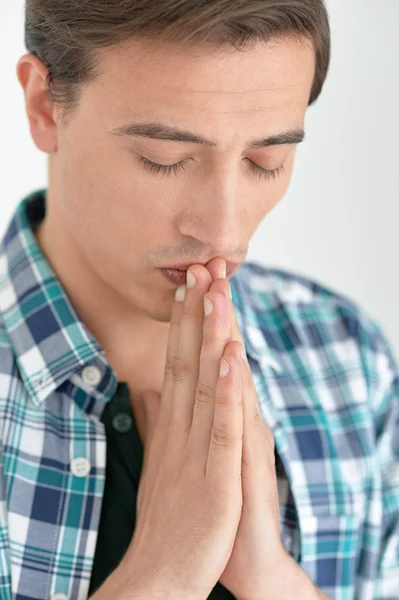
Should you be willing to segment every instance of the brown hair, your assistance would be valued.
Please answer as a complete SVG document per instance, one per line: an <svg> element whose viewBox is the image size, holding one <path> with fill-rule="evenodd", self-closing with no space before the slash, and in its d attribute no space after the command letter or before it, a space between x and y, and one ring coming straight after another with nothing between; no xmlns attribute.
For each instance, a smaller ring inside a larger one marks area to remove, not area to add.
<svg viewBox="0 0 399 600"><path fill-rule="evenodd" d="M309 101L310 105L318 98L326 78L330 60L330 30L327 12L323 0L26 0L25 43L28 51L39 58L45 65L49 72L46 83L48 95L52 101L62 106L65 118L79 104L79 96L82 86L98 76L102 49L135 38L139 38L155 43L176 43L190 45L210 43L216 46L230 45L239 50L245 49L248 44L259 41L265 42L280 36L291 36L312 41L316 54L316 71Z"/></svg>

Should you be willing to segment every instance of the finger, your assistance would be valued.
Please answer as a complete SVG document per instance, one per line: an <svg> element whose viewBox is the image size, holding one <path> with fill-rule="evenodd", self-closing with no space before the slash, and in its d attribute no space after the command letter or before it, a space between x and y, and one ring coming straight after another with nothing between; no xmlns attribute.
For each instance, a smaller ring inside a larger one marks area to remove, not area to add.
<svg viewBox="0 0 399 600"><path fill-rule="evenodd" d="M243 338L237 322L235 308L231 298L231 290L229 281L225 278L226 279L218 279L213 282L211 286L210 291L215 291L224 295L228 303L229 314L230 318L231 336L231 340L239 342L245 346Z"/></svg>
<svg viewBox="0 0 399 600"><path fill-rule="evenodd" d="M243 385L246 395L246 401L243 406L247 406L247 416L248 412L252 423L256 425L262 421L262 416L259 401L245 349L245 342L238 325L235 308L230 295L230 285L227 279L220 279L212 283L211 290L223 294L227 301L229 309L231 333L231 340L237 342L237 346L231 346L231 351L239 360L241 357L241 348L244 353L243 378ZM271 439L271 443L274 444L272 433L269 429L266 433ZM263 421L265 427L267 427L266 423Z"/></svg>
<svg viewBox="0 0 399 600"><path fill-rule="evenodd" d="M233 355L242 363L243 379L243 387L246 398L245 405L249 407L250 414L254 424L258 424L261 419L261 414L258 396L249 364L245 349L245 344L237 323L234 307L231 301L228 301L233 331L231 337L236 343L235 345L231 345L229 351Z"/></svg>
<svg viewBox="0 0 399 600"><path fill-rule="evenodd" d="M224 355L235 357L242 373L243 397L243 435L242 458L242 485L243 499L247 504L248 510L253 510L257 507L266 505L269 487L265 482L273 483L274 459L274 442L272 433L262 419L258 403L257 395L253 382L252 375L247 362L242 355L243 347L237 343L231 343Z"/></svg>
<svg viewBox="0 0 399 600"><path fill-rule="evenodd" d="M173 384L173 389L168 401L171 405L171 416L169 426L171 432L169 436L177 454L187 442L191 427L195 395L198 381L200 356L203 338L204 304L204 296L208 291L212 281L210 273L203 265L193 265L189 270L195 276L196 282L192 288L188 284L180 318L178 331L177 344L171 357L171 373Z"/></svg>
<svg viewBox="0 0 399 600"><path fill-rule="evenodd" d="M254 384L252 375L245 353L244 345L241 343L236 341L233 343L229 344L229 347L225 355L230 355L235 357L239 363L242 371L244 404L244 408L246 419L245 423L250 425L256 429L261 422L261 417L259 403L256 390ZM250 435L253 439L253 434Z"/></svg>
<svg viewBox="0 0 399 600"><path fill-rule="evenodd" d="M244 354L244 361L246 368L243 374L244 378L244 386L247 385L251 390L251 399L252 411L256 420L260 419L260 408L256 390L246 354L245 347L245 342L239 328L236 316L236 311L230 293L231 288L227 279L218 279L212 283L210 290L223 294L228 304L231 334L231 341L237 342L237 345L231 347L231 351L235 354L238 359L241 359L240 351L243 350Z"/></svg>
<svg viewBox="0 0 399 600"><path fill-rule="evenodd" d="M184 299L186 291L186 285L177 288L175 296L175 300L173 305L168 337L167 348L161 404L159 419L160 424L166 436L169 425L171 413L171 395L173 387L172 368L172 357L176 354L178 341L180 321L184 306Z"/></svg>
<svg viewBox="0 0 399 600"><path fill-rule="evenodd" d="M163 456L167 451L172 455L178 454L181 450L173 435L169 434L173 419L177 420L176 413L179 409L186 410L186 405L190 403L189 398L180 399L180 406L175 406L174 391L175 357L179 354L179 344L181 324L187 297L190 307L192 304L190 290L185 286L181 286L176 291L176 297L173 307L168 340L163 387L161 398L161 404L157 424L157 432L144 455L143 468L147 468L145 490L142 495L144 503L147 494L150 494L155 483L155 475ZM202 271L202 280L205 288L205 281L209 282L208 289L211 282L211 277L208 271L203 267L199 266ZM202 341L202 314L201 316L200 335ZM198 277L197 269L193 268L196 277ZM200 303L203 312L203 298ZM198 349L197 364L199 360L199 351ZM148 468L149 464L154 468ZM198 288L197 293L200 293Z"/></svg>
<svg viewBox="0 0 399 600"><path fill-rule="evenodd" d="M216 257L209 262L206 266L211 275L213 280L221 278L226 278L226 261L220 257Z"/></svg>
<svg viewBox="0 0 399 600"><path fill-rule="evenodd" d="M242 373L235 357L223 355L223 359L219 364L219 371L215 394L215 407L207 459L205 467L205 475L211 486L222 491L226 489L231 490L231 480L241 480L243 433L242 379ZM229 370L227 374L223 377L220 369L222 363L228 364Z"/></svg>
<svg viewBox="0 0 399 600"><path fill-rule="evenodd" d="M186 286L184 285L177 288L175 298L172 310L167 347L163 386L162 391L160 408L157 423L158 434L153 439L151 445L145 452L145 464L152 464L155 471L158 467L159 461L165 452L166 442L168 438L172 411L173 387L172 365L173 359L177 351L180 326L181 317L184 309L184 301L186 293ZM147 478L151 481L152 473L148 473ZM150 462L150 455L152 459Z"/></svg>
<svg viewBox="0 0 399 600"><path fill-rule="evenodd" d="M226 347L230 340L230 324L226 299L222 295L214 292L210 292L204 297L212 302L212 312L204 318L203 331L203 339L199 363L199 375L196 388L189 443L200 461L206 461L208 455L210 440L214 419L216 385L219 377L220 362ZM205 462L202 466L205 470Z"/></svg>

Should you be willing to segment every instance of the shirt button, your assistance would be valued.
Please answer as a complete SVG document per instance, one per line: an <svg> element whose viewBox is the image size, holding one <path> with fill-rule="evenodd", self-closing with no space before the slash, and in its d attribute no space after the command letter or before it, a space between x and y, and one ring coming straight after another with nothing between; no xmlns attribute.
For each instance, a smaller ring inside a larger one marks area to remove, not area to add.
<svg viewBox="0 0 399 600"><path fill-rule="evenodd" d="M71 464L71 470L72 474L78 477L84 477L88 475L91 469L91 465L89 460L83 457L79 457L74 459Z"/></svg>
<svg viewBox="0 0 399 600"><path fill-rule="evenodd" d="M89 385L90 386L96 386L100 382L102 377L100 371L97 367L93 366L88 366L83 369L82 374L82 378L85 384Z"/></svg>
<svg viewBox="0 0 399 600"><path fill-rule="evenodd" d="M125 413L119 413L114 417L112 422L114 427L117 432L121 433L125 433L129 431L132 427L133 420L132 420L131 416Z"/></svg>
<svg viewBox="0 0 399 600"><path fill-rule="evenodd" d="M51 600L69 600L67 595L66 595L62 593L58 593L51 597Z"/></svg>

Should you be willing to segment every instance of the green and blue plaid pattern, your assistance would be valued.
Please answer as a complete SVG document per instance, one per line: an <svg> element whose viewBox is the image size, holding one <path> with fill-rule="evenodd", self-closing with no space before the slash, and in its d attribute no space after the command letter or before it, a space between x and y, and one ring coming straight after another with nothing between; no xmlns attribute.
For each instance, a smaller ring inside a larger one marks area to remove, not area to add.
<svg viewBox="0 0 399 600"><path fill-rule="evenodd" d="M332 600L393 600L399 598L399 375L393 352L380 327L357 304L314 281L292 273L247 262L231 280L233 299L265 421L275 434L282 540L289 552L312 579ZM96 543L105 479L106 440L100 415L116 391L117 379L101 347L77 314L37 243L32 229L45 215L45 190L33 193L19 203L0 244L0 600L45 600L55 596L81 600L87 598ZM89 461L90 471L81 476L70 466L76 457ZM90 386L82 373L89 365L102 374L99 382Z"/></svg>

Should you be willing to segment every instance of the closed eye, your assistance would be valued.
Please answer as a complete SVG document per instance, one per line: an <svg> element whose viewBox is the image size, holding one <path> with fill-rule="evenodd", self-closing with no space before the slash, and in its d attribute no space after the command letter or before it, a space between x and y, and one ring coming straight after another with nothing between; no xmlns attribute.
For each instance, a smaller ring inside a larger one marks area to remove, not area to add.
<svg viewBox="0 0 399 600"><path fill-rule="evenodd" d="M184 160L178 163L170 165L163 165L150 161L143 156L139 156L139 160L148 171L154 174L157 174L165 176L169 176L173 174L177 175L180 170L185 170L188 160ZM284 171L284 165L281 166L273 170L268 170L261 167L246 157L245 161L249 163L251 170L257 175L259 179L263 179L270 180L275 179Z"/></svg>

